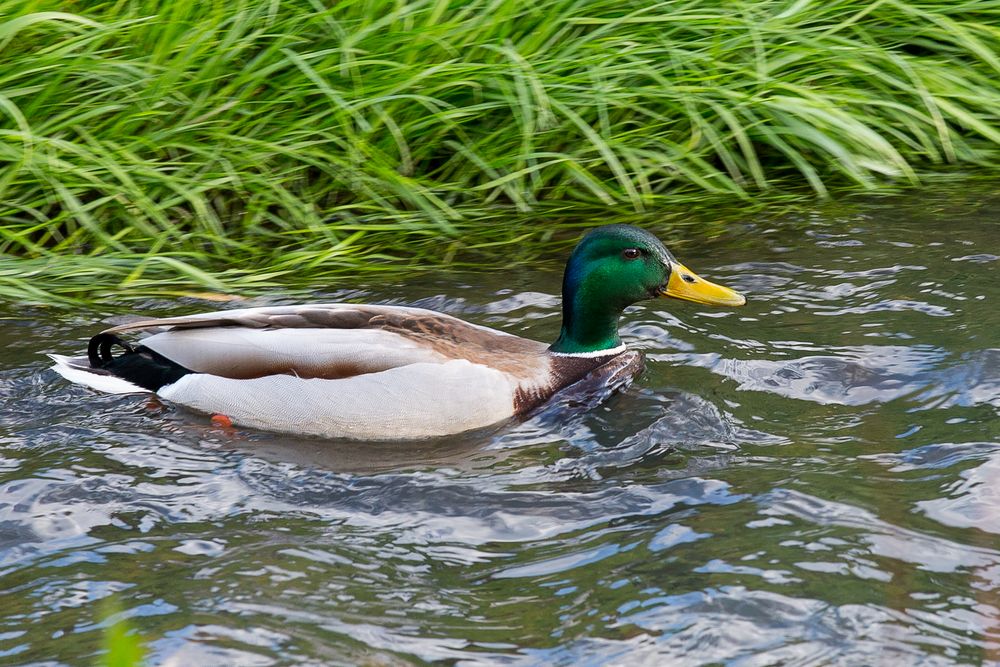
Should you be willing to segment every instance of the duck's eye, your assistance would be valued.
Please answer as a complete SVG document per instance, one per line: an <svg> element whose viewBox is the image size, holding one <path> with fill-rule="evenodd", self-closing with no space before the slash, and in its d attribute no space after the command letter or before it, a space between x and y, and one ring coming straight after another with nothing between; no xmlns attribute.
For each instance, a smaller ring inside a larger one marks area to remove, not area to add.
<svg viewBox="0 0 1000 667"><path fill-rule="evenodd" d="M637 259L641 256L642 252L639 248L627 248L622 251L622 256L624 259L631 260Z"/></svg>

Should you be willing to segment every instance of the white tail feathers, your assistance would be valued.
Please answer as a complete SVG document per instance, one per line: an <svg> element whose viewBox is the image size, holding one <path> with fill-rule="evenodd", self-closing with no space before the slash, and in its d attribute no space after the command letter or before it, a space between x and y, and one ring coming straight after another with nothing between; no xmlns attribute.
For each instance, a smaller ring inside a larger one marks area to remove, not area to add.
<svg viewBox="0 0 1000 667"><path fill-rule="evenodd" d="M48 356L56 363L50 368L71 382L83 385L102 392L118 394L131 393L147 393L149 391L121 378L91 368L88 361L84 358L74 358L61 355L49 354Z"/></svg>

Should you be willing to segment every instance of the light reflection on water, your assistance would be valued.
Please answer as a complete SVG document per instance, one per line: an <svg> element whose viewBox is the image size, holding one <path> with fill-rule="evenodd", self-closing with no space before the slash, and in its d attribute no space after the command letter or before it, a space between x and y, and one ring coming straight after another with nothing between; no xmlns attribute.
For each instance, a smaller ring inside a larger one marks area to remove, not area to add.
<svg viewBox="0 0 1000 667"><path fill-rule="evenodd" d="M839 220L819 218L804 231L757 229L745 239L677 251L698 272L746 291L751 303L740 311L703 311L689 304L652 302L627 311L622 335L647 354L647 372L631 389L592 410L553 409L491 433L411 445L334 443L211 427L206 418L136 396L100 396L57 379L37 352L74 353L94 330L90 315L6 307L0 341L0 664L89 663L100 646L101 601L114 597L148 642L155 662L174 664L397 664L440 660L465 664L969 664L1000 660L1000 332L996 208L874 207ZM440 278L422 285L385 285L317 295L316 300L343 298L422 305L542 340L558 330L557 264L536 271ZM193 312L201 303L146 303L149 312Z"/></svg>

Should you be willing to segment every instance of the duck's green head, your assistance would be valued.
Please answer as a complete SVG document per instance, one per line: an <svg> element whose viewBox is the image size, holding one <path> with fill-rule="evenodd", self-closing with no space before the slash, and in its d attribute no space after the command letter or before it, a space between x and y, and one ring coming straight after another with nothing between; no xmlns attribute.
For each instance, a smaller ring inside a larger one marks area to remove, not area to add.
<svg viewBox="0 0 1000 667"><path fill-rule="evenodd" d="M621 344L618 334L618 318L626 307L641 300L662 296L721 306L741 306L747 301L744 296L730 289L702 279L678 262L656 237L647 231L628 225L608 225L593 230L582 239L570 256L563 278L563 323L560 335L550 350L561 353L588 353L616 347Z"/></svg>

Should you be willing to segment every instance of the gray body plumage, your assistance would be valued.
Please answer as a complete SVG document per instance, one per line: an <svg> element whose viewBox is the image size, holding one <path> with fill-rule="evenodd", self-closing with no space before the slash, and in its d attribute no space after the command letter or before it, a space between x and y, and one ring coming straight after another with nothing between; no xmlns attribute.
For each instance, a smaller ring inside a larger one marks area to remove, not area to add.
<svg viewBox="0 0 1000 667"><path fill-rule="evenodd" d="M641 368L641 356L622 348L584 355L551 354L544 344L472 324L444 314L417 308L344 304L323 304L245 309L136 322L108 329L107 333L159 330L140 344L193 372L157 390L157 394L168 400L207 413L224 414L236 424L270 430L358 440L403 440L448 435L485 427L534 410L560 390L594 374L621 386ZM56 370L71 380L109 391L128 390L81 359L56 358Z"/></svg>

